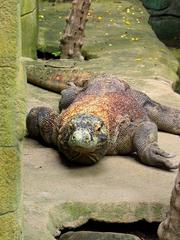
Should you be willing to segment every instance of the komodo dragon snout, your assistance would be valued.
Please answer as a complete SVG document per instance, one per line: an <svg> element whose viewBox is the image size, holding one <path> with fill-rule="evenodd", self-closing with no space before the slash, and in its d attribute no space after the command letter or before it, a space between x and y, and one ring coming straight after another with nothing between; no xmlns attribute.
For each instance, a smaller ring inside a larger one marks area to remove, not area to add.
<svg viewBox="0 0 180 240"><path fill-rule="evenodd" d="M88 114L77 114L72 120L66 123L59 135L58 141L58 145L59 149L64 149L64 154L72 161L82 163L82 162L88 165L94 163L98 161L105 155L106 155L108 139L108 131L103 121L98 117ZM66 149L67 146L68 152Z"/></svg>
<svg viewBox="0 0 180 240"><path fill-rule="evenodd" d="M84 114L82 115L78 115L68 123L66 127L69 133L69 137L68 144L72 149L80 150L82 152L92 152L97 149L100 148L106 144L108 137L108 132L106 127L103 121L99 118L95 116L91 115Z"/></svg>

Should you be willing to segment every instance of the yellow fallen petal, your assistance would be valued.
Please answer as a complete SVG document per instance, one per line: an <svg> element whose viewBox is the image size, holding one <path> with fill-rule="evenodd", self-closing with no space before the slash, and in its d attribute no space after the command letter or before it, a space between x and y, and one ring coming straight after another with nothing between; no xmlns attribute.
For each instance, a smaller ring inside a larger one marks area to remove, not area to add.
<svg viewBox="0 0 180 240"><path fill-rule="evenodd" d="M135 20L139 23L140 23L140 20L138 19Z"/></svg>
<svg viewBox="0 0 180 240"><path fill-rule="evenodd" d="M124 38L126 37L126 34L123 34L119 37Z"/></svg>
<svg viewBox="0 0 180 240"><path fill-rule="evenodd" d="M131 25L131 23L127 20L123 22L127 25Z"/></svg>
<svg viewBox="0 0 180 240"><path fill-rule="evenodd" d="M102 20L102 17L100 16L97 17L98 20Z"/></svg>

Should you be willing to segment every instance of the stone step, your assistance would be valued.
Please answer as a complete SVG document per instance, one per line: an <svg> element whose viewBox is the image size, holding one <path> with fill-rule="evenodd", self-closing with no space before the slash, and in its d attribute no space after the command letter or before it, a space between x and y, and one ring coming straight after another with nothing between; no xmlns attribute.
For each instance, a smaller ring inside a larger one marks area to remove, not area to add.
<svg viewBox="0 0 180 240"><path fill-rule="evenodd" d="M72 232L72 231L64 234L58 239L61 240L141 240L137 236L129 234L120 233L106 232L98 232L84 231Z"/></svg>

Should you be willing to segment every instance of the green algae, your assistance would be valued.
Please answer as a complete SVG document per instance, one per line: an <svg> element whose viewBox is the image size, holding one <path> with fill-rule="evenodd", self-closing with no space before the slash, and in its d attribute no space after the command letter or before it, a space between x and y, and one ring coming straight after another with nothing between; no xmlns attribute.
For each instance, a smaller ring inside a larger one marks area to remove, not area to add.
<svg viewBox="0 0 180 240"><path fill-rule="evenodd" d="M155 203L133 203L123 202L119 204L117 203L93 203L71 202L67 202L56 206L50 211L48 228L51 233L54 234L57 228L61 230L68 227L70 228L74 228L78 227L87 222L91 219L98 221L113 223L119 223L124 222L122 223L135 222L141 220L139 219L144 219L149 222L157 221L161 221L163 215L167 208L167 207L162 204L154 202Z"/></svg>
<svg viewBox="0 0 180 240"><path fill-rule="evenodd" d="M172 53L168 50L164 44L159 41L148 23L149 15L140 2L135 0L124 1L118 2L97 0L92 2L86 27L85 36L86 34L83 50L86 54L90 56L87 61L77 63L76 66L84 70L100 73L104 72L118 75L120 76L134 86L137 87L148 84L149 79L158 77L160 76L171 83L177 81L177 73L178 63ZM58 4L53 5L47 2L40 3L40 25L38 47L39 51L44 52L55 52L59 50L59 40L62 36L65 25L65 19L69 12L71 5L70 3Z"/></svg>

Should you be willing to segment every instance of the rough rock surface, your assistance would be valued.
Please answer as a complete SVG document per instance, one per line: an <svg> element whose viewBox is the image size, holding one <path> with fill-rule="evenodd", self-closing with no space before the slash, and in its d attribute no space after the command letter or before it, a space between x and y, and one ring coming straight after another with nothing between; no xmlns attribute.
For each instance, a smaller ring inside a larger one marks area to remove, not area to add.
<svg viewBox="0 0 180 240"><path fill-rule="evenodd" d="M163 44L157 38L151 27L148 23L149 15L140 2L136 0L124 1L120 3L117 1L94 1L92 4L89 15L89 19L86 26L86 36L83 49L85 56L90 61L80 62L75 62L75 67L82 69L85 71L110 73L113 74L117 74L122 77L133 85L138 85L137 80L143 80L141 87L150 82L150 79L165 81L172 83L178 81L177 71L179 63ZM52 4L45 2L40 4L40 14L44 17L39 19L40 31L39 29L38 47L39 51L45 52L56 53L59 51L59 44L58 39L62 37L65 24L64 20L69 11L70 5L69 3L52 6ZM96 32L94 27L94 26L96 26Z"/></svg>
<svg viewBox="0 0 180 240"><path fill-rule="evenodd" d="M32 1L26 0L22 0L21 3L21 16L22 36L22 55L25 57L36 59L37 44L38 26L38 17L37 12L38 14L38 9L37 0L30 0Z"/></svg>
<svg viewBox="0 0 180 240"><path fill-rule="evenodd" d="M170 204L170 208L167 214L166 218L160 225L158 229L158 235L160 240L176 240L180 239L180 165L179 167L179 171L176 178L172 192L171 197Z"/></svg>
<svg viewBox="0 0 180 240"><path fill-rule="evenodd" d="M20 141L24 137L25 126L24 122L25 114L25 77L21 59L21 47L20 24L20 2L16 0L11 0L7 1L1 1L0 5L0 20L1 24L0 37L0 109L0 183L0 239L2 240L21 239L22 235L21 188L21 151L22 147Z"/></svg>
<svg viewBox="0 0 180 240"><path fill-rule="evenodd" d="M139 240L141 239L137 237L129 234L113 233L108 232L104 233L98 232L93 232L83 231L81 232L69 232L65 234L64 234L58 239L61 240L80 240L78 239L85 240L119 240Z"/></svg>
<svg viewBox="0 0 180 240"><path fill-rule="evenodd" d="M24 212L25 240L53 240L56 229L66 226L78 226L88 221L90 218L110 222L133 222L143 218L150 222L155 221L161 221L166 213L171 191L176 174L144 166L136 161L134 157L126 156L107 157L96 165L91 167L71 168L65 165L57 151L42 145L34 140L26 139L24 143ZM133 87L146 93L154 100L167 105L180 108L180 96L171 90L171 84L178 79L176 73L178 66L178 62L168 50L156 37L148 23L148 14L139 1L135 0L121 1L102 1L93 1L91 15L87 25L86 50L97 57L83 63L75 63L77 68L87 71L99 73L105 72L115 74L127 82ZM44 3L42 10L44 17L41 21L39 47L46 47L46 49L57 50L59 36L56 32L57 20L63 31L64 18L69 7L68 3L59 5L59 10L55 11L53 6L48 6ZM28 111L32 108L40 105L52 107L57 110L60 95L28 85ZM179 161L180 152L179 145L179 137L167 133L159 132L159 145L168 151L176 154L176 160ZM48 19L53 19L49 23Z"/></svg>

